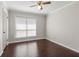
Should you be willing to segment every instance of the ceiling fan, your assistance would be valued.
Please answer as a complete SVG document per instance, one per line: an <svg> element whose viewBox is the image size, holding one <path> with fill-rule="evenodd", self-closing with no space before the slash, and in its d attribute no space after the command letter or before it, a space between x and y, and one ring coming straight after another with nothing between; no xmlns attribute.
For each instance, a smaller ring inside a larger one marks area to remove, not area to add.
<svg viewBox="0 0 79 59"><path fill-rule="evenodd" d="M29 6L31 7L35 7L36 6L41 10L42 10L44 5L51 4L51 2L49 1L39 1L37 2L36 3L36 4Z"/></svg>

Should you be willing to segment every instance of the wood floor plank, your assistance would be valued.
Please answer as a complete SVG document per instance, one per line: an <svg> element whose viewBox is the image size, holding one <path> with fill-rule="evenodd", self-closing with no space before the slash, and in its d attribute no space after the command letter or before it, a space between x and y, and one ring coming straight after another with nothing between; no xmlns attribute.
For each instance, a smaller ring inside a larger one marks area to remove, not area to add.
<svg viewBox="0 0 79 59"><path fill-rule="evenodd" d="M79 57L79 53L78 53L66 48L59 45L51 42L45 39L41 40L37 40L25 42L16 43L10 44L6 47L2 55L2 57Z"/></svg>

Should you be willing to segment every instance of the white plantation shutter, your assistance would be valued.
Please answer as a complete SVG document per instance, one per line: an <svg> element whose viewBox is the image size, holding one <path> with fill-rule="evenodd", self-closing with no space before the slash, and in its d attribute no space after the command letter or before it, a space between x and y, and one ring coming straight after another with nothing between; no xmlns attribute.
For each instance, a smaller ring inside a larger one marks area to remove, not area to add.
<svg viewBox="0 0 79 59"><path fill-rule="evenodd" d="M27 21L27 36L36 36L36 20L31 18L28 18Z"/></svg>
<svg viewBox="0 0 79 59"><path fill-rule="evenodd" d="M16 17L16 38L31 37L37 36L36 35L36 19L23 17Z"/></svg>

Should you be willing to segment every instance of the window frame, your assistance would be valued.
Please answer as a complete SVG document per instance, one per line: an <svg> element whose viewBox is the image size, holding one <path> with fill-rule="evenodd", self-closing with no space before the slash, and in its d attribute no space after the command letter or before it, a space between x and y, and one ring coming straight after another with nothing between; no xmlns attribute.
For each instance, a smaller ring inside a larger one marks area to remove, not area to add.
<svg viewBox="0 0 79 59"><path fill-rule="evenodd" d="M36 18L30 17L17 16L15 18L15 38L25 38L32 37L36 37L37 35L37 30L36 32L37 28L33 29L27 29L27 25L26 25L26 29L22 30L23 29L19 30L21 29L16 29L16 19L17 17L24 18L26 19L26 23L25 24L27 24L27 19L32 18L30 19L35 19L35 25L36 23ZM16 35L16 31L26 31L26 34L27 34L28 31L35 31L35 36L28 36L26 35L26 37L17 37ZM36 28L36 25L35 26Z"/></svg>

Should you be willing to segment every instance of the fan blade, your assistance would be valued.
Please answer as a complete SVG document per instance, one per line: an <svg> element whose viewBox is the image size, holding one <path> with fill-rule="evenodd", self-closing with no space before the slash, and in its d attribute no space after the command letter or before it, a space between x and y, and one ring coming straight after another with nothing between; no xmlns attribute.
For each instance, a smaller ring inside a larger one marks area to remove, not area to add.
<svg viewBox="0 0 79 59"><path fill-rule="evenodd" d="M29 7L34 7L38 5L32 5Z"/></svg>
<svg viewBox="0 0 79 59"><path fill-rule="evenodd" d="M51 4L50 0L49 2L44 2L41 4Z"/></svg>

